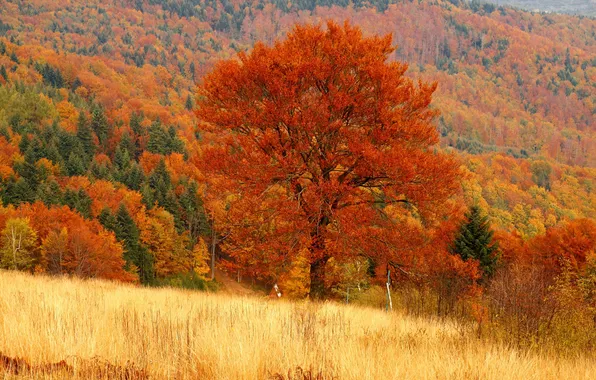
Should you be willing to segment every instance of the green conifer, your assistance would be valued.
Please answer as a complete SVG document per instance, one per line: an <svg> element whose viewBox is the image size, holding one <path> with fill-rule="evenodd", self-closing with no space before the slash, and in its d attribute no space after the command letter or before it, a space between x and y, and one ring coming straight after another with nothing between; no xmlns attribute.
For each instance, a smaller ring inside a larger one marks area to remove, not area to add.
<svg viewBox="0 0 596 380"><path fill-rule="evenodd" d="M465 260L473 259L479 261L479 266L483 273L484 278L490 277L495 272L499 257L498 244L493 239L493 232L490 228L488 217L482 215L480 208L474 205L466 215L466 220L462 225L456 238L451 248L451 253L460 255Z"/></svg>

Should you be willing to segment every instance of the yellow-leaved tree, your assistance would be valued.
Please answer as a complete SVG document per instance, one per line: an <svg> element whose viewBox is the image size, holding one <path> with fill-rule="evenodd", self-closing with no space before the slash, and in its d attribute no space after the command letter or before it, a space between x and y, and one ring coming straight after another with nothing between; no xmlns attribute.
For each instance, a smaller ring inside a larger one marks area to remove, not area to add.
<svg viewBox="0 0 596 380"><path fill-rule="evenodd" d="M35 254L37 246L37 234L31 227L27 218L12 218L7 220L5 227L2 231L1 239L2 245L0 252L0 264L2 268L10 269L27 270L32 269L36 259Z"/></svg>

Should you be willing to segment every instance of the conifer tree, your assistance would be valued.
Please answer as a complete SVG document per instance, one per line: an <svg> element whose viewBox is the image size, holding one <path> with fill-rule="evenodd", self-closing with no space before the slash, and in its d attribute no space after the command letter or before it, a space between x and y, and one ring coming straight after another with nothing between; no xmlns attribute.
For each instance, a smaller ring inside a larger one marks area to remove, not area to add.
<svg viewBox="0 0 596 380"><path fill-rule="evenodd" d="M120 174L118 178L120 179L125 171L129 168L131 162L130 155L129 151L125 148L120 145L118 145L115 152L114 157L114 166L116 170Z"/></svg>
<svg viewBox="0 0 596 380"><path fill-rule="evenodd" d="M72 152L71 152L66 163L66 171L69 176L78 176L82 175L86 172L85 165L81 156L82 152L80 149L78 149Z"/></svg>
<svg viewBox="0 0 596 380"><path fill-rule="evenodd" d="M145 177L140 165L135 162L133 162L127 171L122 179L123 183L129 188L133 190L140 190L141 186L145 179Z"/></svg>
<svg viewBox="0 0 596 380"><path fill-rule="evenodd" d="M466 215L466 220L462 225L456 238L451 248L451 253L460 255L465 260L473 259L479 261L479 266L483 273L484 278L490 277L494 273L499 257L499 251L497 242L493 241L493 232L490 227L487 216L482 214L479 206L473 206Z"/></svg>
<svg viewBox="0 0 596 380"><path fill-rule="evenodd" d="M149 128L148 132L149 134L149 139L147 145L147 150L152 153L161 154L168 154L170 146L170 137L164 129L159 122L154 122Z"/></svg>
<svg viewBox="0 0 596 380"><path fill-rule="evenodd" d="M92 200L84 189L80 189L77 191L68 189L65 193L64 198L64 203L69 206L73 210L77 210L84 218L91 219L91 208Z"/></svg>
<svg viewBox="0 0 596 380"><path fill-rule="evenodd" d="M77 131L76 135L85 153L86 158L89 162L92 159L95 153L95 146L93 142L93 133L90 127L86 116L84 112L80 112L77 127Z"/></svg>
<svg viewBox="0 0 596 380"><path fill-rule="evenodd" d="M121 139L119 143L119 147L124 151L127 151L129 156L132 158L134 155L136 149L135 144L131 136L128 131L125 131L122 135Z"/></svg>
<svg viewBox="0 0 596 380"><path fill-rule="evenodd" d="M116 214L115 218L114 231L118 240L122 241L125 250L124 254L124 258L128 264L134 264L139 270L139 278L143 284L151 283L154 277L153 260L147 249L140 244L140 233L134 221L124 204L121 204Z"/></svg>
<svg viewBox="0 0 596 380"><path fill-rule="evenodd" d="M103 227L111 231L114 231L116 227L116 219L109 208L105 207L100 213L98 217L99 222L101 223Z"/></svg>
<svg viewBox="0 0 596 380"><path fill-rule="evenodd" d="M63 203L62 196L62 191L59 184L55 180L51 179L46 181L39 186L37 190L37 199L41 200L48 207L52 205L59 205Z"/></svg>
<svg viewBox="0 0 596 380"><path fill-rule="evenodd" d="M104 113L102 109L98 107L95 107L92 113L91 127L97 136L102 147L106 143L109 137L110 131L110 127Z"/></svg>
<svg viewBox="0 0 596 380"><path fill-rule="evenodd" d="M193 104L192 99L190 95L188 95L188 96L185 103L185 108L190 111L193 109Z"/></svg>
<svg viewBox="0 0 596 380"><path fill-rule="evenodd" d="M167 168L164 160L162 158L154 170L149 177L149 185L153 192L154 198L160 206L165 206L168 193L172 187L170 174Z"/></svg>

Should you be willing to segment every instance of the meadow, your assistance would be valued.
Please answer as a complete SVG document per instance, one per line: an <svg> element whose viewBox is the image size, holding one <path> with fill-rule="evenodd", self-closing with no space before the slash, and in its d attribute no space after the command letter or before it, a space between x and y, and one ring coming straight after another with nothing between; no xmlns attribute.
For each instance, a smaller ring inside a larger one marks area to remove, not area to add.
<svg viewBox="0 0 596 380"><path fill-rule="evenodd" d="M0 271L0 377L17 378L228 379L566 379L596 378L596 361L587 357L562 357L553 352L523 351L478 338L474 327L447 321L410 317L400 313L333 303L293 302L218 293L202 293L168 288L152 289L106 281L34 276L16 272Z"/></svg>

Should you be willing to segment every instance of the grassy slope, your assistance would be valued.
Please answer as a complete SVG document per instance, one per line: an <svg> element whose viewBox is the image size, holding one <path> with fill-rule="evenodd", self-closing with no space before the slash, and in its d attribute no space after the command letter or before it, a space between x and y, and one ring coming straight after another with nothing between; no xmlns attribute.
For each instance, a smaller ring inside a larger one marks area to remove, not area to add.
<svg viewBox="0 0 596 380"><path fill-rule="evenodd" d="M396 313L388 314L378 310L350 307L334 304L293 303L164 289L137 288L108 282L35 277L13 272L0 271L0 351L8 356L25 358L33 365L65 360L81 378L90 376L80 372L80 362L95 357L115 365L124 365L128 362L146 370L152 378L177 378L250 379L267 378L276 373L285 374L298 366L341 379L446 378L519 379L596 378L596 361L583 358L573 360L519 352L505 347L477 340L472 330L449 323L411 318ZM67 373L47 372L46 377L71 377ZM28 372L25 377L40 378L42 374Z"/></svg>

